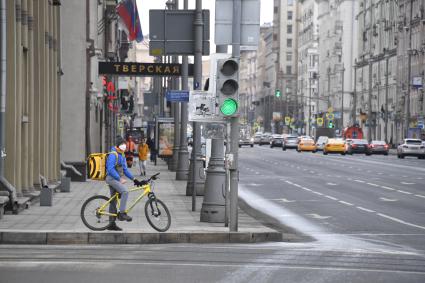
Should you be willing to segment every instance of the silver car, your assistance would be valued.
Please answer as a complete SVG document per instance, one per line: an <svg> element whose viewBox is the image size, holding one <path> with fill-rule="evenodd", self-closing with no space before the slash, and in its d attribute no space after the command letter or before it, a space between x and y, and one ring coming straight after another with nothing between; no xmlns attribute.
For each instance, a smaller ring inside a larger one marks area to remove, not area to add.
<svg viewBox="0 0 425 283"><path fill-rule="evenodd" d="M288 148L297 149L298 147L298 137L296 136L287 136L286 138L285 136L282 146L282 150L284 151Z"/></svg>
<svg viewBox="0 0 425 283"><path fill-rule="evenodd" d="M318 151L323 151L323 149L329 138L326 136L320 136L317 140L316 144L317 150Z"/></svg>
<svg viewBox="0 0 425 283"><path fill-rule="evenodd" d="M262 136L264 134L261 132L257 132L256 134L255 132L254 139L254 144L259 144Z"/></svg>
<svg viewBox="0 0 425 283"><path fill-rule="evenodd" d="M406 156L414 156L419 158L417 159L425 159L425 147L420 139L405 139L398 145L397 150L397 157L402 159Z"/></svg>

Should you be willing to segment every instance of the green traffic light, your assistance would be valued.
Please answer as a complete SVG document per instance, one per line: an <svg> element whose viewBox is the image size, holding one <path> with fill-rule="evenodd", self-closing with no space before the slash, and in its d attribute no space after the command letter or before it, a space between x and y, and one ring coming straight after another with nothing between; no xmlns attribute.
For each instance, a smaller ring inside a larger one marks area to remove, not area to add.
<svg viewBox="0 0 425 283"><path fill-rule="evenodd" d="M234 115L237 111L238 109L238 105L237 101L231 98L226 98L228 99L225 99L220 107L220 111L223 115L228 116Z"/></svg>
<svg viewBox="0 0 425 283"><path fill-rule="evenodd" d="M281 91L280 90L276 90L275 92L275 96L279 98L280 96L281 98Z"/></svg>

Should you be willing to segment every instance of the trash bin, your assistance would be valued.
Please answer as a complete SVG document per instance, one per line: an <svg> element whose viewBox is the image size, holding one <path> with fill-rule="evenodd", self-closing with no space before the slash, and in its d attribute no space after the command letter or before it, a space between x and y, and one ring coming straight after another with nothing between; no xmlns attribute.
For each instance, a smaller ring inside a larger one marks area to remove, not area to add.
<svg viewBox="0 0 425 283"><path fill-rule="evenodd" d="M47 186L43 186L40 193L40 206L52 206L53 194L53 189L52 189Z"/></svg>

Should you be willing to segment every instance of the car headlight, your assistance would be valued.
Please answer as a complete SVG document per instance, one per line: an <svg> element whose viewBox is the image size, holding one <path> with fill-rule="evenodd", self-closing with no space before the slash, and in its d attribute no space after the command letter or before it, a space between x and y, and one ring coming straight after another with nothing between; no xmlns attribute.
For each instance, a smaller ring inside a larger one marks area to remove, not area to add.
<svg viewBox="0 0 425 283"><path fill-rule="evenodd" d="M251 138L250 141L253 142L254 142L254 138Z"/></svg>

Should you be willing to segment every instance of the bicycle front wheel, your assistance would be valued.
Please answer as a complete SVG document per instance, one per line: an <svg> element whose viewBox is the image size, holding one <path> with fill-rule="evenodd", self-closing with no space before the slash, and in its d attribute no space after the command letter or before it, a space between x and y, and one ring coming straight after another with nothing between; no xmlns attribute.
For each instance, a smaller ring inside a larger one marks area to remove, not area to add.
<svg viewBox="0 0 425 283"><path fill-rule="evenodd" d="M155 198L151 198L146 202L145 207L145 214L148 221L151 226L156 230L160 232L164 232L168 230L171 224L171 216L169 211L165 204L160 200Z"/></svg>
<svg viewBox="0 0 425 283"><path fill-rule="evenodd" d="M85 201L81 209L81 218L86 227L92 230L97 231L102 231L107 229L111 224L109 220L109 216L107 215L101 214L100 209L109 199L108 197L100 195L96 195L91 197ZM105 212L109 212L110 202L104 209Z"/></svg>

